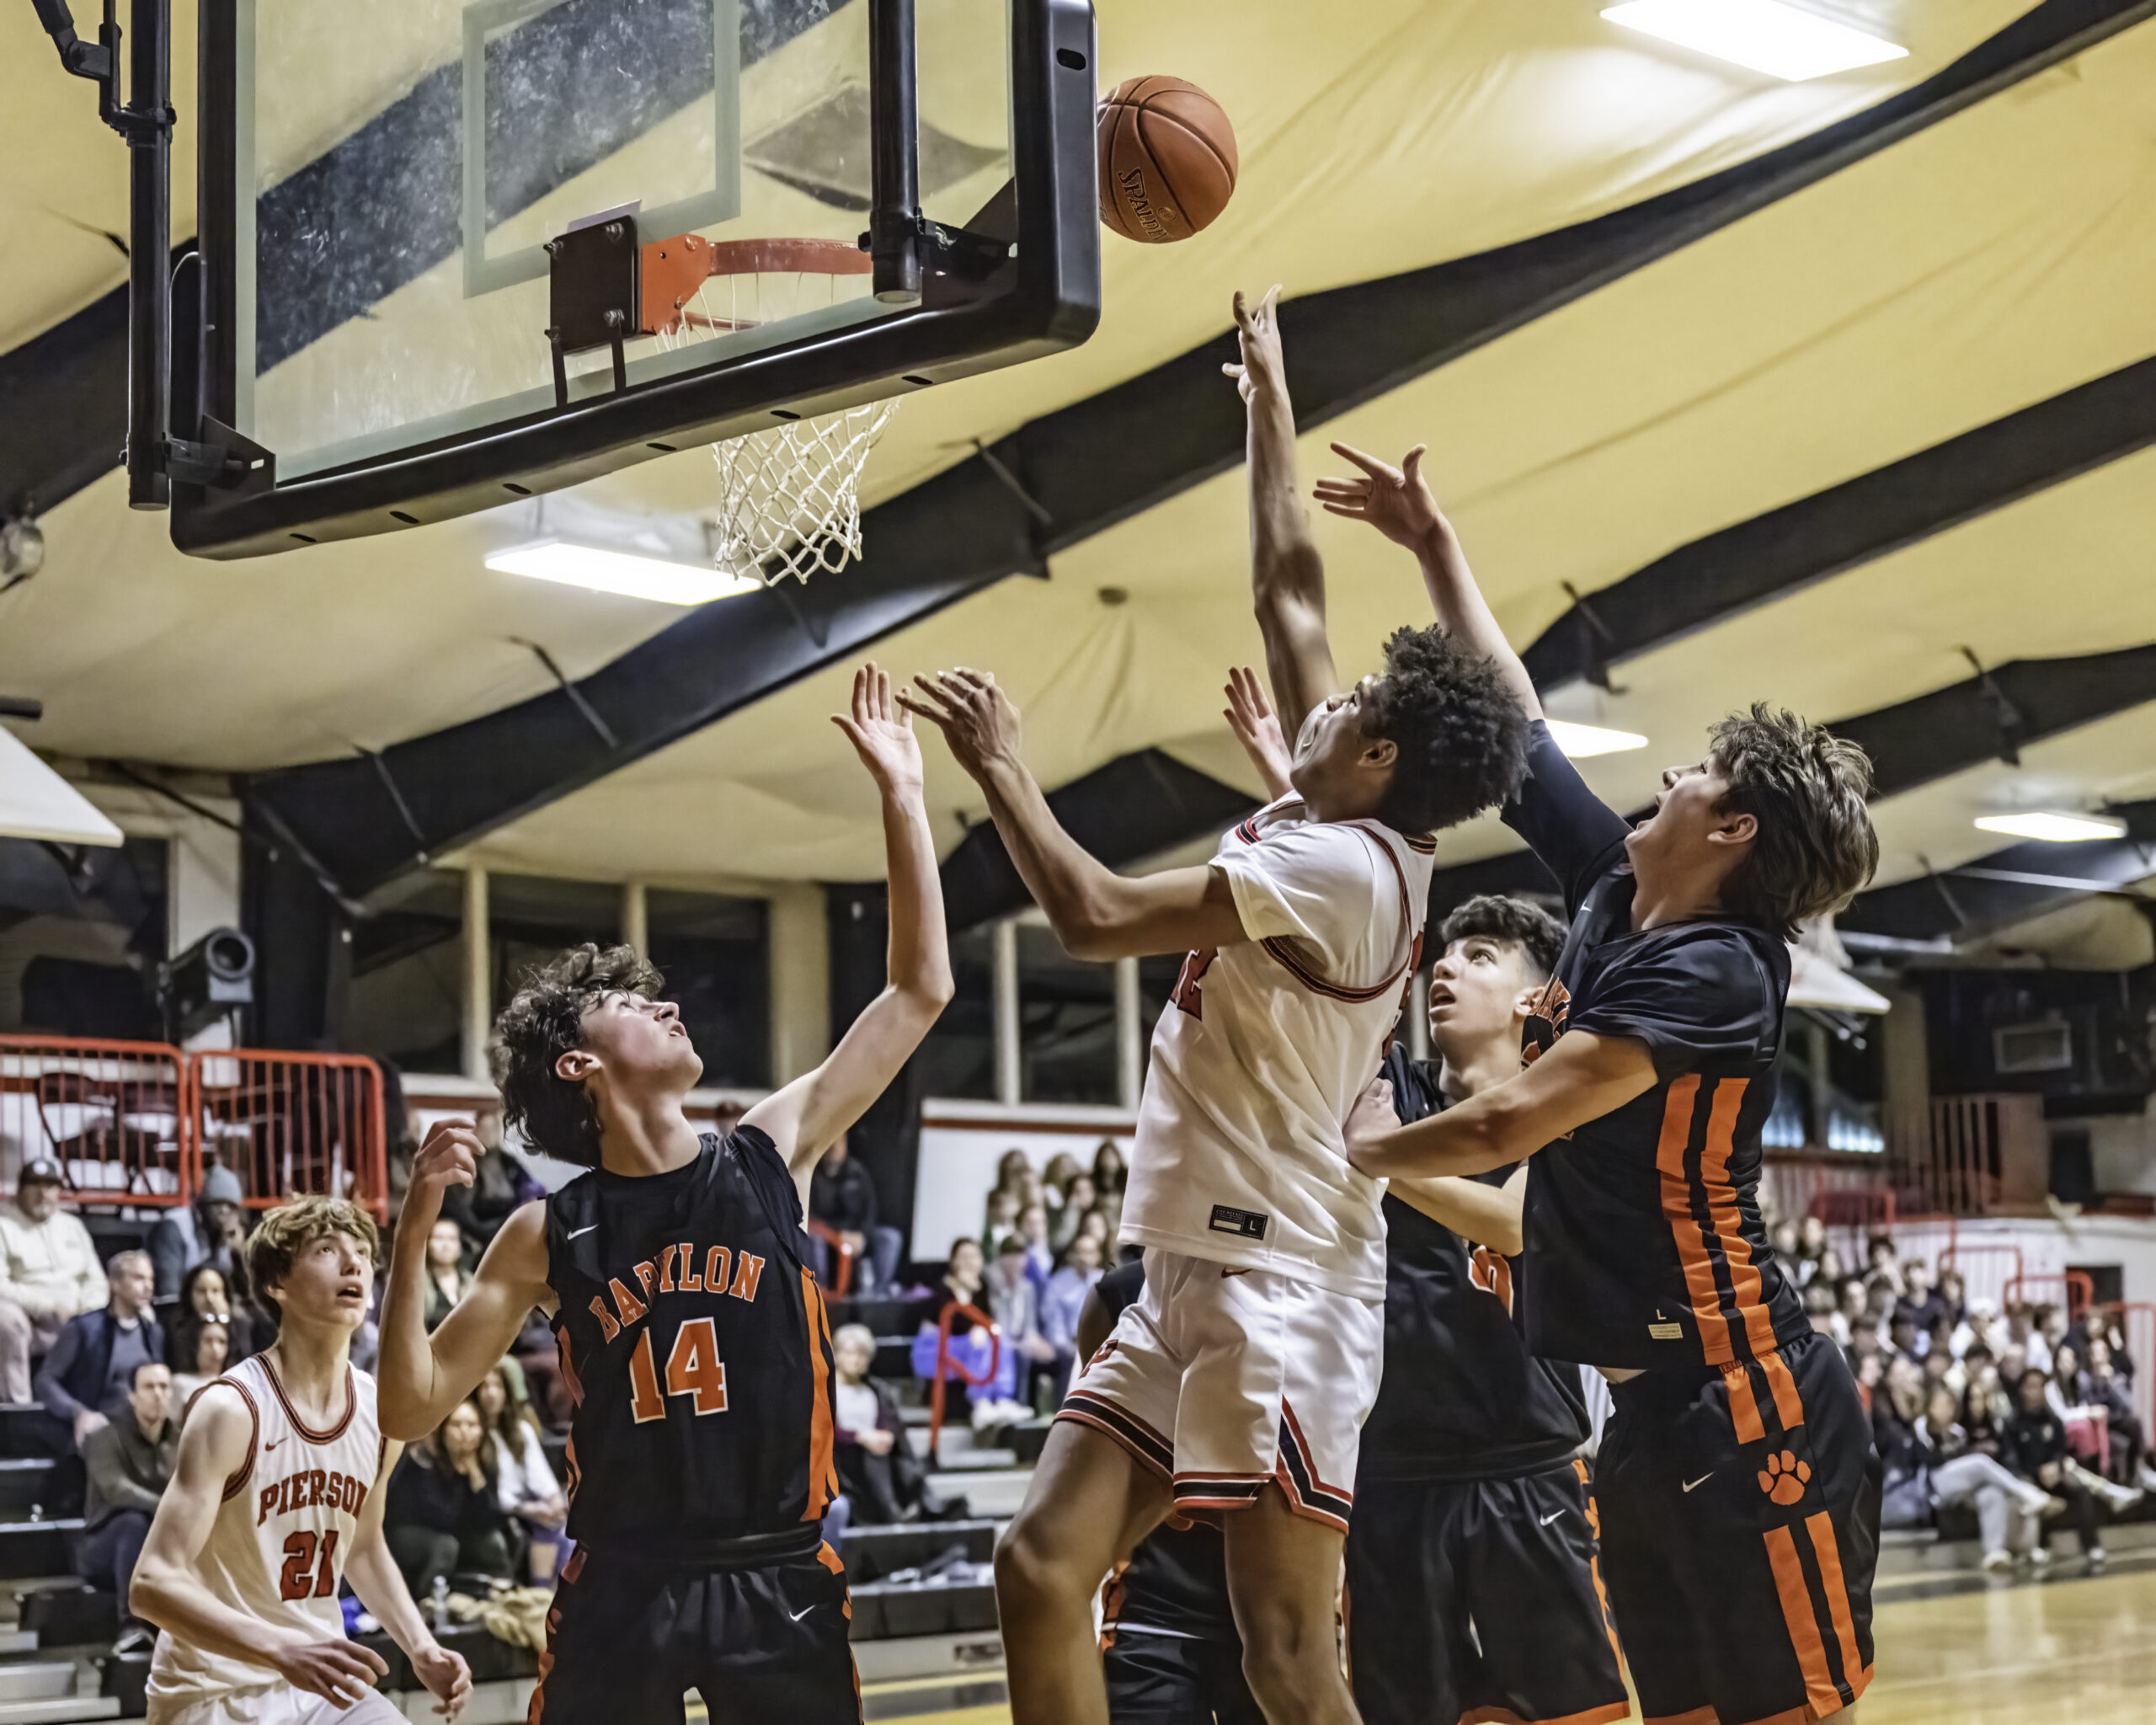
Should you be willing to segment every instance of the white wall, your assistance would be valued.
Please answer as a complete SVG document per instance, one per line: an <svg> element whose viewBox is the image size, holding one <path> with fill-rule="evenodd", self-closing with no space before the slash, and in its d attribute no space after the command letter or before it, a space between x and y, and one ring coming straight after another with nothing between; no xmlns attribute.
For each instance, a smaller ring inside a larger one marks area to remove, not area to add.
<svg viewBox="0 0 2156 1725"><path fill-rule="evenodd" d="M923 1263L946 1258L955 1239L981 1234L987 1194L994 1186L996 1165L1010 1149L1022 1150L1036 1169L1043 1169L1056 1155L1067 1152L1088 1168L1102 1139L1116 1141L1128 1165L1134 1143L1134 1118L1127 1111L1110 1108L1050 1104L1004 1105L968 1101L932 1100L924 1103L910 1246L911 1258Z"/></svg>

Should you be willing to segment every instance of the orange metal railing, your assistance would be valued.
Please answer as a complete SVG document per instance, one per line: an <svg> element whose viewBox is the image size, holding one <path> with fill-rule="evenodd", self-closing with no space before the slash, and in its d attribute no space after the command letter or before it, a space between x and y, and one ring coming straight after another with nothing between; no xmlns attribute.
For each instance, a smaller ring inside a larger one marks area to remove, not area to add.
<svg viewBox="0 0 2156 1725"><path fill-rule="evenodd" d="M2057 1274L2041 1273L2017 1274L2008 1281L2003 1291L2002 1306L2020 1301L2031 1305L2063 1305L2070 1320L2079 1318L2095 1302L2094 1279L2086 1272L2069 1269Z"/></svg>
<svg viewBox="0 0 2156 1725"><path fill-rule="evenodd" d="M29 1035L0 1035L0 1144L10 1145L14 1164L45 1157L60 1164L72 1197L81 1204L174 1205L192 1201L208 1166L227 1165L239 1176L249 1207L268 1208L296 1194L330 1193L353 1197L386 1220L387 1211L386 1117L380 1068L366 1056L275 1050L234 1049L189 1054L166 1044Z"/></svg>
<svg viewBox="0 0 2156 1725"><path fill-rule="evenodd" d="M1001 1367L1001 1339L999 1327L990 1316L969 1303L955 1302L945 1308L939 1320L935 1367L931 1379L928 1459L931 1468L938 1466L939 1444L945 1406L945 1385L953 1376L974 1389L995 1381ZM989 1363L978 1377L948 1352L953 1322L962 1316L988 1332L991 1340Z"/></svg>
<svg viewBox="0 0 2156 1725"><path fill-rule="evenodd" d="M71 1195L78 1204L171 1205L188 1202L196 1185L185 1056L171 1044L99 1039L0 1034L0 1143L11 1145L14 1166L43 1158L58 1163Z"/></svg>

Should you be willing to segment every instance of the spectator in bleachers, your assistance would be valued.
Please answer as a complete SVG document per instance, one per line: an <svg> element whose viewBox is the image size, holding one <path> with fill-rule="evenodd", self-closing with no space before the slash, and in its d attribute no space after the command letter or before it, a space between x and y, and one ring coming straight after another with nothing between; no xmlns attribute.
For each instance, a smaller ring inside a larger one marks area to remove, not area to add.
<svg viewBox="0 0 2156 1725"><path fill-rule="evenodd" d="M1874 1416L1884 1396L1882 1383L1885 1372L1885 1359L1875 1336L1860 1333L1852 1347L1852 1363L1860 1401L1868 1413Z"/></svg>
<svg viewBox="0 0 2156 1725"><path fill-rule="evenodd" d="M455 1407L437 1429L408 1449L392 1473L385 1510L385 1533L389 1549L415 1599L427 1598L436 1578L460 1572L510 1578L512 1574L506 1514L502 1509L484 1421L475 1402L467 1400Z"/></svg>
<svg viewBox="0 0 2156 1725"><path fill-rule="evenodd" d="M172 1374L160 1359L138 1363L129 1388L127 1415L90 1434L83 1448L87 1476L83 1534L77 1551L77 1572L94 1586L116 1594L122 1627L114 1652L123 1653L148 1644L155 1632L128 1613L129 1590L134 1569L163 1490L172 1477L178 1443L178 1423L173 1414Z"/></svg>
<svg viewBox="0 0 2156 1725"><path fill-rule="evenodd" d="M212 1263L205 1263L191 1268L183 1279L175 1311L177 1322L184 1322L188 1318L216 1316L227 1326L227 1365L236 1364L261 1350L257 1324L249 1307L233 1298L234 1281ZM233 1278L243 1274L243 1269L233 1272Z"/></svg>
<svg viewBox="0 0 2156 1725"><path fill-rule="evenodd" d="M1937 1284L1937 1295L1945 1311L1949 1332L1956 1330L1963 1323L1967 1312L1965 1282L1959 1271L1950 1268L1939 1274Z"/></svg>
<svg viewBox="0 0 2156 1725"><path fill-rule="evenodd" d="M152 1309L153 1269L147 1252L130 1250L115 1255L107 1268L109 1301L105 1308L70 1318L34 1381L37 1399L56 1419L70 1424L77 1450L92 1433L127 1412L136 1367L147 1363L164 1364L165 1335Z"/></svg>
<svg viewBox="0 0 2156 1725"><path fill-rule="evenodd" d="M1799 1231L1795 1221L1785 1220L1775 1224L1770 1231L1769 1243L1782 1274L1794 1287L1801 1287L1805 1279L1801 1261L1801 1247Z"/></svg>
<svg viewBox="0 0 2156 1725"><path fill-rule="evenodd" d="M2025 1369L2049 1374L2052 1367L2051 1346L2040 1327L2042 1312L2049 1308L2036 1309L2025 1302L2015 1301L2006 1306L2005 1321L2009 1346L2020 1351Z"/></svg>
<svg viewBox="0 0 2156 1725"><path fill-rule="evenodd" d="M56 1346L64 1326L76 1316L104 1307L109 1297L107 1279L87 1229L77 1216L60 1207L63 1174L57 1163L42 1157L24 1164L13 1202L0 1210L0 1401L19 1404L33 1399L32 1359Z"/></svg>
<svg viewBox="0 0 2156 1725"><path fill-rule="evenodd" d="M984 1252L992 1258L1000 1252L1006 1241L1017 1236L1020 1203L1019 1194L1000 1188L990 1194L986 1201L982 1242Z"/></svg>
<svg viewBox="0 0 2156 1725"><path fill-rule="evenodd" d="M851 1507L851 1520L864 1525L884 1525L917 1519L934 1520L966 1516L969 1507L964 1498L944 1499L933 1490L922 1462L910 1445L896 1399L886 1385L869 1375L876 1348L873 1333L865 1326L849 1323L834 1333L836 1462L841 1483Z"/></svg>
<svg viewBox="0 0 2156 1725"><path fill-rule="evenodd" d="M1037 1296L1043 1292L1056 1265L1056 1254L1050 1242L1049 1213L1044 1205L1035 1203L1022 1209L1018 1220L1018 1236L1025 1257L1026 1273L1032 1280Z"/></svg>
<svg viewBox="0 0 2156 1725"><path fill-rule="evenodd" d="M1870 1327L1876 1339L1876 1327L1869 1325L1867 1291L1860 1279L1849 1277L1837 1284L1837 1309L1843 1319L1842 1328L1848 1332L1844 1343L1844 1347L1854 1347L1855 1335Z"/></svg>
<svg viewBox="0 0 2156 1725"><path fill-rule="evenodd" d="M2084 1375L2087 1399L2105 1408L2111 1439L2111 1477L2120 1483L2156 1488L2156 1469L2150 1468L2146 1459L2146 1436L2132 1404L2130 1384L2116 1372L2109 1343L2100 1332L2087 1339L2088 1363Z"/></svg>
<svg viewBox="0 0 2156 1725"><path fill-rule="evenodd" d="M1961 1320L1950 1337L1950 1348L1957 1357L1966 1359L1972 1350L1980 1348L1994 1360L2005 1343L2004 1329L1999 1323L1996 1302L1987 1297L1980 1296L1967 1302Z"/></svg>
<svg viewBox="0 0 2156 1725"><path fill-rule="evenodd" d="M1113 1228L1105 1206L1097 1205L1081 1220L1080 1236L1092 1239L1102 1249L1104 1258L1109 1251L1113 1236Z"/></svg>
<svg viewBox="0 0 2156 1725"><path fill-rule="evenodd" d="M1801 1279L1807 1285L1822 1274L1829 1252L1826 1225L1821 1217L1806 1214L1798 1224L1798 1259Z"/></svg>
<svg viewBox="0 0 2156 1725"><path fill-rule="evenodd" d="M1059 1258L1079 1231L1086 1215L1095 1206L1097 1194L1090 1174L1081 1171L1075 1174L1065 1190L1064 1204L1051 1218L1049 1239L1052 1251Z"/></svg>
<svg viewBox="0 0 2156 1725"><path fill-rule="evenodd" d="M1869 1242L1867 1247L1867 1269L1865 1278L1868 1290L1885 1290L1896 1300L1904 1292L1901 1277L1901 1268L1892 1237L1875 1235Z"/></svg>
<svg viewBox="0 0 2156 1725"><path fill-rule="evenodd" d="M2096 1499L2082 1481L2069 1458L2064 1423L2047 1404L2048 1374L2031 1366L2023 1371L2017 1382L2015 1412L2002 1430L2003 1461L2017 1477L2065 1501L2068 1516L2077 1532L2083 1551L2093 1567L2105 1562ZM2049 1562L2049 1552L2039 1538L2030 1555L2039 1566Z"/></svg>
<svg viewBox="0 0 2156 1725"><path fill-rule="evenodd" d="M1123 1192L1127 1172L1124 1157L1113 1140L1103 1140L1097 1147L1092 1167L1092 1178L1097 1193L1104 1199L1112 1194L1119 1196Z"/></svg>
<svg viewBox="0 0 2156 1725"><path fill-rule="evenodd" d="M424 1327L431 1333L461 1300L469 1280L462 1231L456 1222L446 1217L436 1220L428 1238L426 1264L426 1302L424 1315Z"/></svg>
<svg viewBox="0 0 2156 1725"><path fill-rule="evenodd" d="M851 1290L862 1295L887 1291L894 1283L903 1239L898 1229L879 1223L878 1194L872 1176L863 1166L850 1156L846 1137L842 1134L826 1152L812 1177L808 1210L810 1218L838 1233L856 1261ZM835 1268L828 1243L811 1235L810 1264L825 1286L831 1286Z"/></svg>
<svg viewBox="0 0 2156 1725"><path fill-rule="evenodd" d="M1913 1428L1924 1412L1922 1376L1916 1361L1905 1354L1886 1359L1881 1387L1873 1398L1872 1413L1876 1446L1891 1473L1913 1439Z"/></svg>
<svg viewBox="0 0 2156 1725"><path fill-rule="evenodd" d="M2016 1550L2026 1551L2035 1541L2042 1518L2064 1511L2064 1502L2012 1473L1994 1457L1974 1449L1966 1429L1957 1421L1956 1398L1943 1385L1934 1386L1913 1434L1910 1455L1924 1500L1921 1516L1903 1519L1911 1506L1907 1489L1897 1495L1890 1481L1881 1518L1884 1527L1915 1525L1931 1519L1937 1510L1967 1502L1977 1515L1985 1568L2003 1569L2011 1567ZM2016 1505L2024 1512L2019 1518L2010 1513Z"/></svg>
<svg viewBox="0 0 2156 1725"><path fill-rule="evenodd" d="M925 1378L933 1370L931 1333L937 1330L947 1310L956 1304L983 1310L985 1263L980 1243L964 1236L953 1242L945 1272L926 1299L915 1306L916 1324L915 1374ZM961 1423L970 1418L971 1403L967 1384L956 1376L946 1378L946 1418ZM972 1319L955 1314L949 1333L955 1339L970 1335L975 1327Z"/></svg>
<svg viewBox="0 0 2156 1725"><path fill-rule="evenodd" d="M1903 1267L1903 1291L1896 1303L1895 1316L1909 1317L1917 1333L1927 1338L1948 1316L1946 1303L1933 1288L1930 1266L1919 1258L1912 1258Z"/></svg>
<svg viewBox="0 0 2156 1725"><path fill-rule="evenodd" d="M1042 1301L1041 1331L1054 1348L1056 1365L1065 1381L1075 1360L1078 1322L1087 1294L1099 1280L1102 1271L1102 1250L1098 1242L1082 1235L1074 1239L1063 1254L1059 1266L1050 1278Z"/></svg>
<svg viewBox="0 0 2156 1725"><path fill-rule="evenodd" d="M1055 1350L1041 1330L1039 1290L1029 1271L1029 1253L1024 1239L1014 1236L1004 1241L1001 1249L984 1272L984 1289L988 1310L1002 1334L1004 1348L1016 1350L1022 1362L1013 1386L1016 1400L1030 1402L1034 1380L1055 1359Z"/></svg>
<svg viewBox="0 0 2156 1725"><path fill-rule="evenodd" d="M1070 1152L1062 1151L1051 1157L1043 1172L1044 1200L1052 1214L1059 1214L1069 1201L1071 1185L1083 1172L1081 1164Z"/></svg>
<svg viewBox="0 0 2156 1725"><path fill-rule="evenodd" d="M1886 1349L1890 1358L1906 1358L1913 1361L1919 1359L1929 1338L1920 1334L1911 1317L1897 1309L1889 1317Z"/></svg>
<svg viewBox="0 0 2156 1725"><path fill-rule="evenodd" d="M442 1214L456 1222L462 1235L466 1258L475 1263L515 1210L524 1203L544 1195L543 1189L522 1164L502 1146L502 1116L498 1108L480 1110L475 1117L475 1129L485 1149L477 1161L472 1184L450 1187L442 1199Z"/></svg>
<svg viewBox="0 0 2156 1725"><path fill-rule="evenodd" d="M566 1498L545 1454L540 1426L526 1395L522 1371L511 1359L488 1372L473 1394L473 1402L487 1426L500 1506L510 1518L504 1525L511 1536L513 1565L537 1585L552 1582L562 1551L560 1534L567 1518Z"/></svg>
<svg viewBox="0 0 2156 1725"><path fill-rule="evenodd" d="M229 1279L238 1271L243 1261L245 1235L243 1189L236 1172L221 1165L211 1166L192 1205L171 1208L151 1231L147 1244L154 1268L155 1302L160 1309L175 1307L181 1296L184 1277L195 1267L207 1263Z"/></svg>
<svg viewBox="0 0 2156 1725"><path fill-rule="evenodd" d="M230 1322L220 1314L184 1314L177 1321L168 1351L176 1412L183 1419L187 1407L200 1388L230 1366Z"/></svg>
<svg viewBox="0 0 2156 1725"><path fill-rule="evenodd" d="M2047 1304L2036 1308L2033 1321L2046 1348L2052 1357L2046 1369L2055 1369L2057 1351L2067 1343L2072 1327L2068 1314L2060 1306ZM2077 1359L2080 1351L2076 1348Z"/></svg>

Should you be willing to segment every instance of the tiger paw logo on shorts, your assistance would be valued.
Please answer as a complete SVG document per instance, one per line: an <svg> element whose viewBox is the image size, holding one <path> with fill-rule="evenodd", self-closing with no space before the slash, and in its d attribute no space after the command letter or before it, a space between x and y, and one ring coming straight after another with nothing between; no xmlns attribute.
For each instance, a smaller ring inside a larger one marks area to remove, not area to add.
<svg viewBox="0 0 2156 1725"><path fill-rule="evenodd" d="M1795 1504L1803 1497L1812 1472L1809 1464L1785 1450L1778 1454L1769 1453L1764 1468L1757 1475L1761 1489L1776 1506L1785 1507Z"/></svg>

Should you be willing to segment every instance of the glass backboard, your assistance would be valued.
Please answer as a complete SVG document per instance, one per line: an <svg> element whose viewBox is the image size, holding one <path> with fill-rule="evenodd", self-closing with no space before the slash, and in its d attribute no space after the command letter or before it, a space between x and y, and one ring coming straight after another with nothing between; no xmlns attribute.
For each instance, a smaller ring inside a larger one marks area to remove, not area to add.
<svg viewBox="0 0 2156 1725"><path fill-rule="evenodd" d="M907 392L1082 340L1097 314L1097 248L1091 198L1090 7L1054 0L235 0L205 9L202 142L205 295L202 409L274 462L232 491L182 488L173 537L185 548L231 556L377 531L494 505L782 418ZM597 226L636 254L641 280L619 343L562 341L563 279ZM926 263L918 292L881 291L862 242L909 184Z"/></svg>

